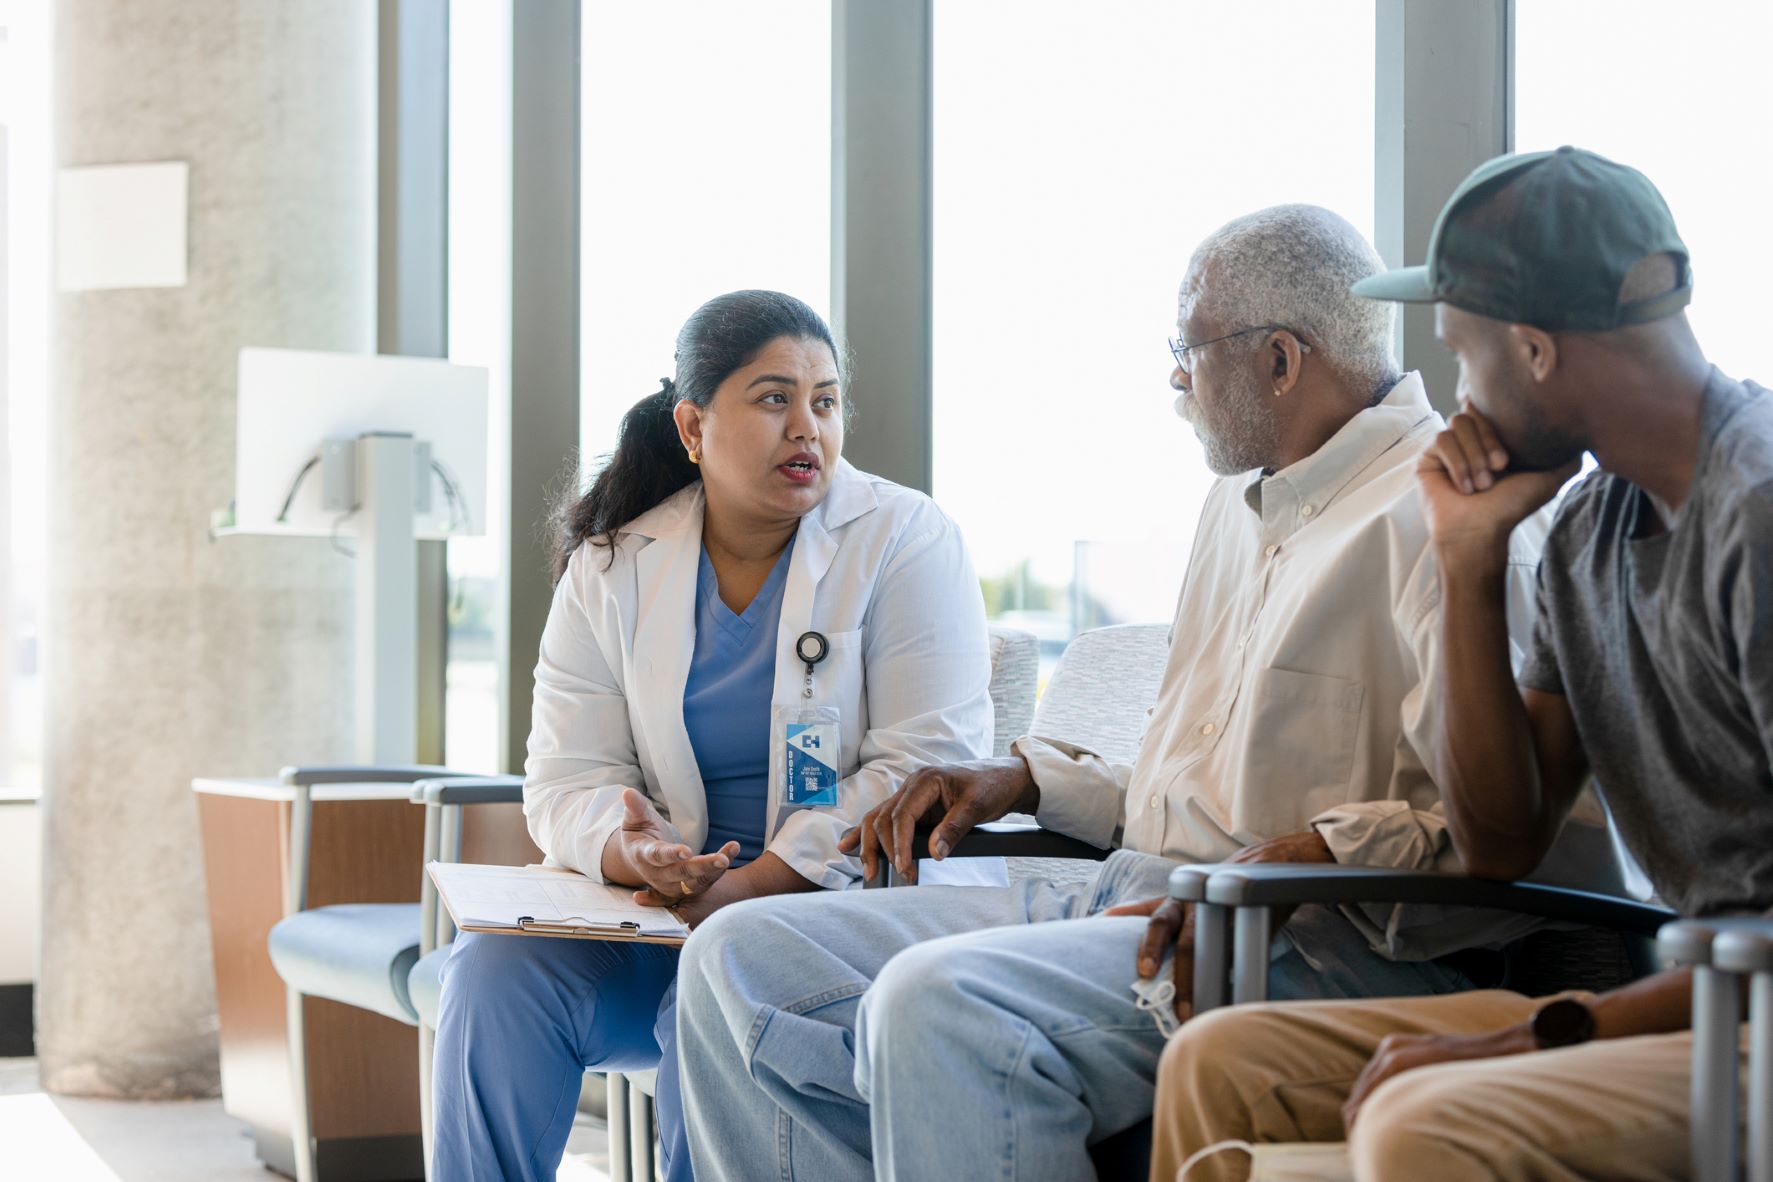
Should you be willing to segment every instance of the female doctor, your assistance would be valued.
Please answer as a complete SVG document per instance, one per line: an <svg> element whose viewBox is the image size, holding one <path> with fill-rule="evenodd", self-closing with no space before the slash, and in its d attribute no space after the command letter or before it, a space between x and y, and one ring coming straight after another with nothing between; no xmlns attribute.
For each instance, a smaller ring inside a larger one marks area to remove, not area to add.
<svg viewBox="0 0 1773 1182"><path fill-rule="evenodd" d="M859 864L837 851L838 838L918 767L990 755L989 653L980 588L958 529L926 496L858 471L841 459L847 409L837 348L827 325L801 301L772 291L739 291L712 300L693 314L676 339L676 377L626 414L615 454L566 516L556 561L556 590L539 651L524 795L530 833L551 859L597 880L634 887L638 902L671 907L692 927L719 907L757 895L859 886ZM675 947L463 933L444 968L436 1050L434 1179L552 1179L562 1156L585 1070L659 1070L657 1097L666 1177L691 1177L677 1084L674 1027ZM795 773L785 776L791 726Z"/></svg>

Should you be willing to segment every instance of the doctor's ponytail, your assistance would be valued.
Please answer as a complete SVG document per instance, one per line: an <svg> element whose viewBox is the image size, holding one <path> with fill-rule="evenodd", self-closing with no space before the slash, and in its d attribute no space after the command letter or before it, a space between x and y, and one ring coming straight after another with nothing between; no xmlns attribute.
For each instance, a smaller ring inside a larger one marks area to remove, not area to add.
<svg viewBox="0 0 1773 1182"><path fill-rule="evenodd" d="M697 309L679 331L676 344L676 378L662 379L660 389L634 405L623 416L616 446L581 497L572 488L555 513L552 579L559 582L573 553L586 542L611 548L620 529L701 477L698 468L686 455L673 414L679 400L708 407L721 383L771 342L783 337L822 341L842 366L842 354L824 320L802 301L776 291L746 290L719 296Z"/></svg>

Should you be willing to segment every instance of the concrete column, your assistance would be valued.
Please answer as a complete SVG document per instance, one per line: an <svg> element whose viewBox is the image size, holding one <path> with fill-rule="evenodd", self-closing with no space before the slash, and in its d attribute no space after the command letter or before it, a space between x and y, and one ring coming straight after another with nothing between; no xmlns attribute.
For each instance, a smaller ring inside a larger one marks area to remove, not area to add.
<svg viewBox="0 0 1773 1182"><path fill-rule="evenodd" d="M42 1080L52 1091L140 1098L211 1094L217 1087L215 1014L192 776L273 773L282 763L342 760L351 750L352 564L323 541L206 537L208 513L233 496L236 351L246 344L367 352L375 347L375 6L346 0L60 0L55 55L55 152L57 166L182 159L190 164L189 281L184 288L87 292L56 297L50 437L44 941L37 1011Z"/></svg>

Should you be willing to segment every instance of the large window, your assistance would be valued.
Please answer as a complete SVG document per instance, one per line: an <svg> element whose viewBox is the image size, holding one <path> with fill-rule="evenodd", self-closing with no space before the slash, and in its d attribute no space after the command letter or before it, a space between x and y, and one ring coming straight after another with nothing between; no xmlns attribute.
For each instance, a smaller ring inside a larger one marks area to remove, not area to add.
<svg viewBox="0 0 1773 1182"><path fill-rule="evenodd" d="M43 728L40 636L46 554L44 499L48 381L50 283L48 238L41 229L49 223L49 101L50 26L48 10L38 5L0 0L0 796L35 796L40 791Z"/></svg>
<svg viewBox="0 0 1773 1182"><path fill-rule="evenodd" d="M1077 631L1107 623L1169 619L1210 475L1191 430L1173 414L1165 337L1175 329L1177 287L1195 242L1232 217L1283 201L1325 204L1370 234L1373 220L1375 24L1373 0L1024 0L1019 4L942 0L935 6L935 333L934 493L964 528L986 587L988 611L1040 634L1049 658Z"/></svg>
<svg viewBox="0 0 1773 1182"><path fill-rule="evenodd" d="M1773 6L1758 0L1729 0L1672 6L1657 0L1518 0L1516 22L1515 106L1516 146L1525 152L1573 143L1641 169L1663 191L1694 260L1695 292L1690 317L1708 354L1731 376L1765 379L1764 341L1767 330L1766 276L1773 271L1773 229L1766 217L1767 194L1773 191L1773 92L1765 83L1767 48L1773 44Z"/></svg>
<svg viewBox="0 0 1773 1182"><path fill-rule="evenodd" d="M451 766L470 771L498 772L499 678L495 625L498 608L498 571L507 512L510 269L511 13L508 4L476 0L452 0L450 13L449 212L449 360L490 369L487 534L448 542L451 586L444 757ZM515 654L516 668L526 670L534 654Z"/></svg>
<svg viewBox="0 0 1773 1182"><path fill-rule="evenodd" d="M698 304L725 291L767 287L792 294L829 314L831 22L829 0L680 0L670 4L585 4L583 10L581 195L582 285L582 448L588 461L612 448L621 414L672 372L674 333Z"/></svg>

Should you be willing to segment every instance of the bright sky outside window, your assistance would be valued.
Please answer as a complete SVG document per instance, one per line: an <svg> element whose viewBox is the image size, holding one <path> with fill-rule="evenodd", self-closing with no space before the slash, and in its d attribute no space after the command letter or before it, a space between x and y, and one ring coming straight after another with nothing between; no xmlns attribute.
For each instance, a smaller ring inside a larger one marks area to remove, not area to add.
<svg viewBox="0 0 1773 1182"><path fill-rule="evenodd" d="M768 288L788 292L829 316L831 23L829 0L679 0L670 4L585 4L583 11L581 168L582 446L588 459L611 450L621 414L672 373L675 333L687 316L710 297L740 288Z"/></svg>
<svg viewBox="0 0 1773 1182"><path fill-rule="evenodd" d="M1173 414L1165 337L1174 331L1177 286L1197 240L1235 216L1284 201L1325 204L1371 235L1373 222L1375 25L1373 0L1020 0L938 0L935 11L935 495L965 530L987 589L988 608L1043 635L1050 651L1072 631L1104 623L1169 619L1210 475L1191 429Z"/></svg>
<svg viewBox="0 0 1773 1182"><path fill-rule="evenodd" d="M50 124L51 14L45 5L0 0L0 183L4 220L0 227L0 287L6 324L0 339L0 442L0 564L6 564L0 587L0 733L0 792L36 793L40 784L42 751L42 654L38 646L42 616L46 531L44 503L50 302L49 240L42 228L50 223Z"/></svg>
<svg viewBox="0 0 1773 1182"><path fill-rule="evenodd" d="M1516 12L1515 137L1519 151L1542 150L1573 143L1642 170L1664 194L1693 257L1695 286L1690 318L1707 354L1730 376L1770 381L1765 356L1768 275L1773 273L1773 226L1767 219L1766 194L1773 189L1773 92L1765 83L1767 53L1773 49L1773 6L1762 0L1719 0L1674 6L1654 0L1518 0Z"/></svg>
<svg viewBox="0 0 1773 1182"><path fill-rule="evenodd" d="M448 665L446 671L445 758L451 766L481 772L498 771L498 670L496 653L497 577L507 510L509 331L510 283L511 16L509 4L479 0L452 0L450 15L449 216L449 355L452 362L489 368L488 491L486 535L447 543L451 593ZM534 654L522 654L513 661L522 669Z"/></svg>

